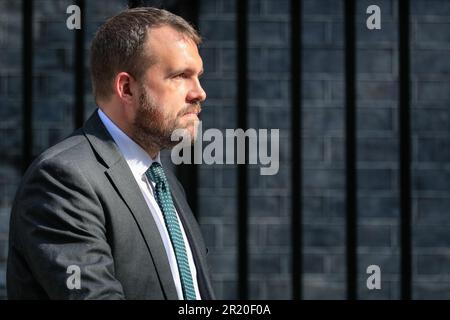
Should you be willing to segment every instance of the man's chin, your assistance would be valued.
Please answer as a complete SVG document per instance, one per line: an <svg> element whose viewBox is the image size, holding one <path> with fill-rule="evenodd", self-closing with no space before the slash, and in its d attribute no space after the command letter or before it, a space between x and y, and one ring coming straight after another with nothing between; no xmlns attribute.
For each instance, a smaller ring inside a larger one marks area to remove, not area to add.
<svg viewBox="0 0 450 320"><path fill-rule="evenodd" d="M187 133L191 141L191 144L194 144L198 137L199 121L197 120L193 121L189 121L185 128L184 129Z"/></svg>

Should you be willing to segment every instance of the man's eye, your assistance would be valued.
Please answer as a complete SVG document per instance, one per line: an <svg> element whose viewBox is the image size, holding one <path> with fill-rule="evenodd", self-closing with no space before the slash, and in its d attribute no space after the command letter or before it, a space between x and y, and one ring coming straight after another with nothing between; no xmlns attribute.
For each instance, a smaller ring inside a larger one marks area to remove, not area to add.
<svg viewBox="0 0 450 320"><path fill-rule="evenodd" d="M188 77L187 76L185 73L180 73L182 74L178 74L174 77L176 78L180 78L184 79Z"/></svg>

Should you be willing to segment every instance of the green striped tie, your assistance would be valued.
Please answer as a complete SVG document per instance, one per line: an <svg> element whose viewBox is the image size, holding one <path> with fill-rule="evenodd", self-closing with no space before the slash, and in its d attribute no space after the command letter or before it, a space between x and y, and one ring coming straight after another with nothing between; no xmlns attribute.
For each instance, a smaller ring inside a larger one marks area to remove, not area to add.
<svg viewBox="0 0 450 320"><path fill-rule="evenodd" d="M176 211L172 199L168 183L162 166L158 162L154 162L146 172L147 178L155 182L155 191L158 204L162 211L167 229L174 249L182 286L183 295L185 300L196 300L196 296L191 273L187 256L186 249Z"/></svg>

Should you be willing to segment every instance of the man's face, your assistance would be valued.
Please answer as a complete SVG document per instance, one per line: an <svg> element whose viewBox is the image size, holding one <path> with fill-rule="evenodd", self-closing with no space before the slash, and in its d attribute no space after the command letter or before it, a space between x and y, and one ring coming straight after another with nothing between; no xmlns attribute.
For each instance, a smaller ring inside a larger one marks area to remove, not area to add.
<svg viewBox="0 0 450 320"><path fill-rule="evenodd" d="M176 129L185 129L194 142L198 121L198 114L201 108L200 103L206 99L206 94L200 85L199 78L203 71L203 64L196 45L192 40L182 35L170 27L165 26L151 30L146 49L152 51L152 57L157 60L145 73L141 82L139 100L132 129L134 137L143 145L156 144L160 149L173 147L177 142L171 141L171 134Z"/></svg>

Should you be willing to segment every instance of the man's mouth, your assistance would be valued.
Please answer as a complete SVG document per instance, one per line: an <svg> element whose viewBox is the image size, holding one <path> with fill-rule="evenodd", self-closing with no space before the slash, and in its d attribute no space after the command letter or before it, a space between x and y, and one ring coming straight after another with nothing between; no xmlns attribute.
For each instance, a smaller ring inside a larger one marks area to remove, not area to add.
<svg viewBox="0 0 450 320"><path fill-rule="evenodd" d="M198 114L200 113L200 110L194 109L195 110L190 110L184 113L183 116L192 117L198 118Z"/></svg>

